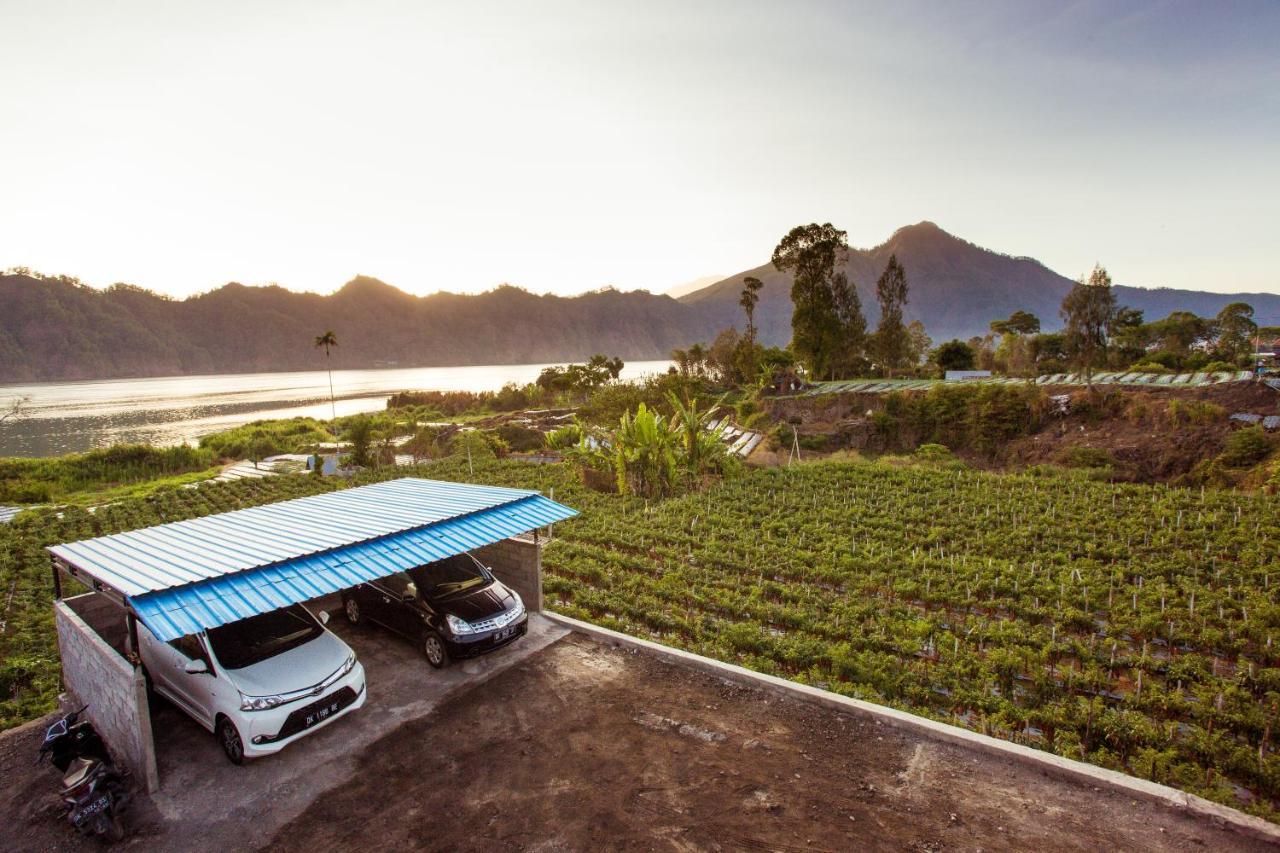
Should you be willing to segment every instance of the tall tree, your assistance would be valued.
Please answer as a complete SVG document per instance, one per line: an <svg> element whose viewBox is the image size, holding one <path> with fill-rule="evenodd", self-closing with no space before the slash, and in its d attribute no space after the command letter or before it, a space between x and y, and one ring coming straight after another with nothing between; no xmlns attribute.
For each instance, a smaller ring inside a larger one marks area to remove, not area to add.
<svg viewBox="0 0 1280 853"><path fill-rule="evenodd" d="M759 300L759 293L763 286L761 280L752 276L748 276L743 279L744 288L741 293L739 303L746 315L746 334L748 341L754 343L756 336L756 330L754 324L754 310Z"/></svg>
<svg viewBox="0 0 1280 853"><path fill-rule="evenodd" d="M991 321L990 326L991 331L997 334L1009 334L1030 335L1039 333L1041 329L1041 322L1034 314L1021 310L1017 310L1012 313L1008 319Z"/></svg>
<svg viewBox="0 0 1280 853"><path fill-rule="evenodd" d="M931 360L943 370L972 370L975 363L975 352L969 344L962 341L954 339L944 343L931 353Z"/></svg>
<svg viewBox="0 0 1280 853"><path fill-rule="evenodd" d="M1254 309L1248 304L1241 302L1233 302L1223 307L1216 317L1213 324L1217 337L1215 348L1218 358L1231 361L1253 352L1254 340L1258 327L1254 319Z"/></svg>
<svg viewBox="0 0 1280 853"><path fill-rule="evenodd" d="M820 225L815 223L794 228L782 239L773 252L772 261L776 270L793 272L792 299L792 349L808 368L812 376L832 378L841 365L852 363L860 355L864 342L865 326L856 292L843 273L836 270L837 264L843 262L848 251L847 234L828 223Z"/></svg>
<svg viewBox="0 0 1280 853"><path fill-rule="evenodd" d="M1172 353L1180 360L1185 359L1196 345L1211 337L1210 323L1192 312L1183 310L1172 311L1166 318L1150 324L1150 331L1162 350Z"/></svg>
<svg viewBox="0 0 1280 853"><path fill-rule="evenodd" d="M917 365L926 358L933 343L932 339L927 333L925 325L919 320L915 320L907 326L907 332L910 343L908 359L912 365Z"/></svg>
<svg viewBox="0 0 1280 853"><path fill-rule="evenodd" d="M327 330L323 333L315 338L315 346L318 348L323 347L326 357L326 364L328 375L331 394L331 411L332 417L336 422L336 404L333 386L330 352L332 347L336 347L338 343L336 336L333 330Z"/></svg>
<svg viewBox="0 0 1280 853"><path fill-rule="evenodd" d="M840 345L833 360L833 371L846 376L856 375L865 365L866 333L866 321L862 312L860 298L855 285L850 281L842 270L835 274L832 281L832 289L837 320L840 328Z"/></svg>
<svg viewBox="0 0 1280 853"><path fill-rule="evenodd" d="M1064 332L1067 352L1085 378L1087 386L1092 390L1093 369L1106 352L1110 331L1119 310L1113 290L1111 277L1101 265L1097 265L1087 279L1082 277L1067 295L1061 306L1061 316L1066 326Z"/></svg>
<svg viewBox="0 0 1280 853"><path fill-rule="evenodd" d="M1001 335L1001 342L995 353L996 363L1011 375L1031 374L1034 367L1034 356L1030 338L1039 333L1041 326L1039 318L1028 312L1017 309L1006 320L995 320L990 323L990 329L993 333Z"/></svg>
<svg viewBox="0 0 1280 853"><path fill-rule="evenodd" d="M909 287L905 271L894 255L890 256L887 266L877 282L876 291L881 313L879 323L874 336L874 351L888 373L892 375L893 370L904 365L909 355L911 342L903 321L903 307L907 301Z"/></svg>
<svg viewBox="0 0 1280 853"><path fill-rule="evenodd" d="M1122 368L1130 366L1144 357L1153 332L1152 325L1145 324L1143 310L1122 306L1117 311L1111 327L1110 348L1108 361L1113 367Z"/></svg>

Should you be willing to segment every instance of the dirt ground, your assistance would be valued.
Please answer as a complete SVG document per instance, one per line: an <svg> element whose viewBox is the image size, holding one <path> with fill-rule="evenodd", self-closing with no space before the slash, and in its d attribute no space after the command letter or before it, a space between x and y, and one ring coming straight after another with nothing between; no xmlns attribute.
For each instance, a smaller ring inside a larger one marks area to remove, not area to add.
<svg viewBox="0 0 1280 853"><path fill-rule="evenodd" d="M833 851L858 850L1247 850L1257 844L1159 806L1045 776L1036 770L922 739L870 722L678 668L644 653L611 649L574 634L442 706L429 716L407 723L363 751L350 778L342 780L276 834L268 849L312 853L377 848L445 851L730 850Z"/></svg>
<svg viewBox="0 0 1280 853"><path fill-rule="evenodd" d="M49 720L35 721L5 733L0 742L0 799L0 849L9 850L73 851L94 850L96 846L81 839L64 823L62 802L58 796L60 774L47 763L38 767L34 765Z"/></svg>
<svg viewBox="0 0 1280 853"><path fill-rule="evenodd" d="M331 619L328 626L351 645L364 665L369 685L369 699L361 709L288 746L282 753L237 767L226 761L212 736L166 700L156 698L151 709L161 790L151 796L139 795L124 818L130 836L120 846L130 850L203 851L250 850L263 846L282 825L304 811L322 792L352 775L363 751L407 721L426 718L452 695L479 689L497 673L514 666L567 634L567 630L533 613L527 635L518 642L477 659L458 662L444 670L432 670L415 646L372 625L350 626L342 619ZM58 792L60 775L50 767L33 764L45 728L57 715L0 736L0 852L98 849L96 844L81 839L65 820ZM314 602L315 610L335 610L340 604L336 598Z"/></svg>

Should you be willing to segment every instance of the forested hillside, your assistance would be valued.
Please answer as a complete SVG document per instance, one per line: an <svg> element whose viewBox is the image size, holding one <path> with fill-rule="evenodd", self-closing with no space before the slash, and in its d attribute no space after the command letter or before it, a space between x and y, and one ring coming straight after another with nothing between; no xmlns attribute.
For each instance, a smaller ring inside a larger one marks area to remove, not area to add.
<svg viewBox="0 0 1280 853"><path fill-rule="evenodd" d="M672 348L708 337L710 328L701 315L669 297L604 290L573 297L541 296L507 285L479 295L436 294L418 298L372 278L358 277L330 296L295 292L277 286L249 287L233 283L181 302L123 284L100 291L69 280L0 275L0 382L318 369L325 364L312 345L315 334L333 328L340 342L334 364L344 368L553 362L586 358L597 351L632 359L664 357Z"/></svg>
<svg viewBox="0 0 1280 853"><path fill-rule="evenodd" d="M441 293L418 298L373 278L357 277L333 295L293 292L277 286L251 287L233 283L185 300L175 300L126 284L99 291L69 279L0 274L0 382L314 369L322 365L310 343L317 333L333 328L341 341L335 365L347 368L552 362L582 359L600 351L629 360L667 357L672 349L710 340L725 326L744 327L740 298L743 276L753 275L765 282L754 316L763 343L784 346L790 339L790 277L765 264L676 299L643 291L602 290L572 297L537 295L509 285L476 296ZM934 342L986 333L989 322L1021 309L1039 316L1047 332L1060 326L1058 308L1073 282L1033 259L1009 256L978 247L925 222L899 229L888 241L870 250L850 250L845 271L859 289L864 313L873 325L879 315L873 286L892 254L904 265L910 288L904 321L922 320ZM1148 321L1163 318L1176 309L1211 317L1230 301L1246 300L1261 318L1280 315L1280 294L1229 294L1117 286L1118 303L1146 311Z"/></svg>

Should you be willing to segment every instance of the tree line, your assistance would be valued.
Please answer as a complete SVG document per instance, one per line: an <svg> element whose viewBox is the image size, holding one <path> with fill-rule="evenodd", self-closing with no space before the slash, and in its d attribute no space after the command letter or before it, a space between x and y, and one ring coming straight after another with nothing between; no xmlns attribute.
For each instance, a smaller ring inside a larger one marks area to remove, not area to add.
<svg viewBox="0 0 1280 853"><path fill-rule="evenodd" d="M1164 372L1183 370L1229 371L1250 367L1259 329L1251 306L1242 302L1229 303L1215 317L1201 317L1189 311L1175 311L1161 320L1147 321L1141 310L1118 304L1108 271L1100 265L1077 281L1060 306L1061 331L1043 333L1039 317L1022 310L991 322L988 335L944 342L935 348L922 322L905 323L904 310L911 294L907 271L895 255L891 255L874 288L881 315L874 330L869 330L857 289L843 269L849 248L846 233L828 223L796 226L781 239L771 255L775 270L791 273L792 339L785 349L758 346L754 314L763 285L757 277L744 276L739 304L745 313L745 334L726 328L709 347L699 344L672 353L675 371L736 385L775 382L800 367L808 381L867 376L936 375L936 371L982 369L1018 376L1077 371L1089 382L1095 370L1104 368Z"/></svg>

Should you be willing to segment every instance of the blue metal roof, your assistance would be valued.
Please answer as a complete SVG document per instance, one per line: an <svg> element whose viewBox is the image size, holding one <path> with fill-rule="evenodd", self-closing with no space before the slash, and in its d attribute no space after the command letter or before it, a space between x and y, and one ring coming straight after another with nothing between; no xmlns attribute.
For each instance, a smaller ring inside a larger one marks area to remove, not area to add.
<svg viewBox="0 0 1280 853"><path fill-rule="evenodd" d="M396 480L51 547L52 554L122 594L156 636L165 641L300 602L491 543L574 516L577 512L531 491L405 478Z"/></svg>

